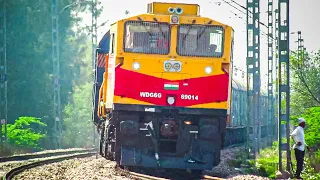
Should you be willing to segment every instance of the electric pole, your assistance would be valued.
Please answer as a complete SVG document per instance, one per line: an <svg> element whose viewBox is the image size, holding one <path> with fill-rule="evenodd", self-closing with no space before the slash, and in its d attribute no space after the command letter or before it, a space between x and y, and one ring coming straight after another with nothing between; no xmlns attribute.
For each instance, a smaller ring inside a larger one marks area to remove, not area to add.
<svg viewBox="0 0 320 180"><path fill-rule="evenodd" d="M252 145L249 144L249 153L253 148L253 155L255 160L259 151L260 139L261 135L260 134L260 89L261 85L260 72L260 15L260 0L247 0L247 58L246 62L247 66L247 89L248 117L248 121L251 123L248 123L248 134L249 136L248 141L252 141ZM250 129L251 125L253 129L251 134ZM251 12L252 16L249 16Z"/></svg>
<svg viewBox="0 0 320 180"><path fill-rule="evenodd" d="M6 4L6 0L1 1L0 18L0 36L1 34L0 45L0 144L5 143L6 146L7 140L7 70L6 43L7 19ZM2 129L4 125L4 134L2 134Z"/></svg>
<svg viewBox="0 0 320 180"><path fill-rule="evenodd" d="M274 106L273 83L273 52L274 54L273 47L273 0L268 0L268 84L267 82L268 91L267 89L268 95L268 109L267 128L267 132L273 132L275 128L274 128L275 123L274 123L276 120L274 116ZM272 146L273 136L268 135L268 144L270 143Z"/></svg>
<svg viewBox="0 0 320 180"><path fill-rule="evenodd" d="M303 40L301 35L301 31L298 31L298 58L301 62L303 64L299 64L301 65L301 68L303 68L305 64L304 63L304 52L305 54L304 48L305 50L304 45L304 40Z"/></svg>
<svg viewBox="0 0 320 180"><path fill-rule="evenodd" d="M279 88L279 80L278 76L279 72L278 65L279 57L278 53L279 47L278 45L279 39L278 33L279 35L279 29L278 25L279 19L278 20L279 16L278 16L279 14L278 9L275 9L275 49L276 53L275 60L275 65L276 73L275 71L276 83L275 100L275 105L278 107L274 110L277 111L274 113L276 117L275 116L277 124L278 124L278 111L279 107L278 102ZM275 128L276 130L276 131L273 135L275 139L277 139L279 128Z"/></svg>
<svg viewBox="0 0 320 180"><path fill-rule="evenodd" d="M279 41L278 40L279 48L278 52L279 60L278 64L279 72L279 89L278 104L279 108L278 113L278 117L279 129L278 133L279 147L279 171L283 173L283 165L282 152L285 151L286 153L286 168L289 173L291 168L290 163L291 159L290 144L290 121L289 117L290 113L290 69L289 64L290 66L289 52L290 54L289 43L290 34L289 27L289 0L278 0L278 25L279 29L278 33ZM281 129L281 124L285 124L285 136L283 136ZM285 142L283 142L282 137L286 138ZM283 105L282 100L284 103Z"/></svg>
<svg viewBox="0 0 320 180"><path fill-rule="evenodd" d="M61 138L60 136L61 132L61 112L60 91L60 61L59 56L60 58L59 49L59 25L58 0L52 0L52 52L53 70L53 74L54 94L54 98L53 105L54 113L53 117L54 125L54 133L53 131L55 148L60 148L60 144Z"/></svg>
<svg viewBox="0 0 320 180"><path fill-rule="evenodd" d="M97 48L97 0L92 0L92 26L91 30L92 44L92 67L94 70L95 71L96 58ZM93 125L93 146L97 145L96 144L96 128L94 124ZM93 100L95 96L96 95L94 94L98 92L94 92L92 97ZM94 101L93 104L92 111L94 111ZM93 86L93 91L95 91L95 89ZM94 114L93 113L92 118L94 118ZM95 78L93 78L93 79L95 83Z"/></svg>

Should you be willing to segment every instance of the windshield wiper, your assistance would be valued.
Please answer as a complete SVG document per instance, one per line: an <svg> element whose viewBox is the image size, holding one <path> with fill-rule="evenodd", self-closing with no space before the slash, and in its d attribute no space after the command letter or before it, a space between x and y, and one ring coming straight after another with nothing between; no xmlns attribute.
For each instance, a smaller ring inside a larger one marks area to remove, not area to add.
<svg viewBox="0 0 320 180"><path fill-rule="evenodd" d="M166 39L165 34L162 29L161 24L159 24L159 29L161 33L161 36L165 39Z"/></svg>
<svg viewBox="0 0 320 180"><path fill-rule="evenodd" d="M205 28L197 35L197 41L196 39L197 45L196 51L197 50L199 49L198 41L202 36L204 33L206 29L206 27L201 26L200 29L201 31L201 28Z"/></svg>
<svg viewBox="0 0 320 180"><path fill-rule="evenodd" d="M142 24L147 33L148 33L149 37L153 35L150 33L152 32L148 31L147 26L145 22L142 22ZM149 26L150 28L150 25Z"/></svg>
<svg viewBox="0 0 320 180"><path fill-rule="evenodd" d="M190 25L188 29L186 34L184 35L183 40L184 42L186 38L190 32L192 28L192 25Z"/></svg>
<svg viewBox="0 0 320 180"><path fill-rule="evenodd" d="M199 27L201 28L199 29L204 28L197 36L197 40L201 38L206 29L206 27Z"/></svg>

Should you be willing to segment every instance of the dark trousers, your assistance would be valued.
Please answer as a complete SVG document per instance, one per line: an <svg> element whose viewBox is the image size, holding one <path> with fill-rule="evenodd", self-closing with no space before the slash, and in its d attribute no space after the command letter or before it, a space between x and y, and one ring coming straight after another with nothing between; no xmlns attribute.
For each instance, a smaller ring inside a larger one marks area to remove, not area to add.
<svg viewBox="0 0 320 180"><path fill-rule="evenodd" d="M295 151L295 155L297 164L296 177L300 177L301 172L303 168L303 164L305 151L297 150L299 149L294 149Z"/></svg>

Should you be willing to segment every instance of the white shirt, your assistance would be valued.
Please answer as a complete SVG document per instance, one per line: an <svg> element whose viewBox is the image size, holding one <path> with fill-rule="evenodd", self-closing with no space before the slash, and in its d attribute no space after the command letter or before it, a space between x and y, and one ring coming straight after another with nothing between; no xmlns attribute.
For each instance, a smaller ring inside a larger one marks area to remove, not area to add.
<svg viewBox="0 0 320 180"><path fill-rule="evenodd" d="M304 130L301 126L297 126L299 127L296 127L294 131L291 133L291 137L292 135L294 142L295 140L295 144L293 145L293 149L297 149L303 151L305 150L305 146L308 144L305 143L304 134ZM299 146L297 146L298 141L299 142L301 142L301 145Z"/></svg>

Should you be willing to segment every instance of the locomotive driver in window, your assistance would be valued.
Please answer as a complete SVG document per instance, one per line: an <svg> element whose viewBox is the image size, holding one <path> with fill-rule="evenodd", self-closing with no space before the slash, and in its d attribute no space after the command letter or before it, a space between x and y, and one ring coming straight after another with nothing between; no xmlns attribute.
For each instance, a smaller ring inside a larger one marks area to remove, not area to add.
<svg viewBox="0 0 320 180"><path fill-rule="evenodd" d="M304 157L305 153L305 148L307 148L309 152L309 148L305 142L304 134L304 130L306 122L305 119L301 118L298 119L299 126L295 128L295 130L291 133L291 137L292 137L295 143L293 146L293 148L295 152L296 162L297 162L296 177L298 179L302 179L300 176L301 172L303 168Z"/></svg>

